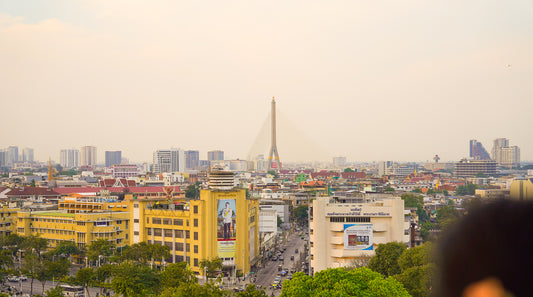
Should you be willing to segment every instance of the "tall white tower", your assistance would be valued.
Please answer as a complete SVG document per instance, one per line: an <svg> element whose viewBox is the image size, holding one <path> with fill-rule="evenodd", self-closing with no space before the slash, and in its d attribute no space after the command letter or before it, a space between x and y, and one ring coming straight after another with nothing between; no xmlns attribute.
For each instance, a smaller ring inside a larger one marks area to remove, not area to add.
<svg viewBox="0 0 533 297"><path fill-rule="evenodd" d="M276 171L281 169L281 165L280 161L276 144L276 114L275 103L275 99L273 96L271 104L271 146L268 159L268 171L275 169L272 166L273 158L277 165Z"/></svg>

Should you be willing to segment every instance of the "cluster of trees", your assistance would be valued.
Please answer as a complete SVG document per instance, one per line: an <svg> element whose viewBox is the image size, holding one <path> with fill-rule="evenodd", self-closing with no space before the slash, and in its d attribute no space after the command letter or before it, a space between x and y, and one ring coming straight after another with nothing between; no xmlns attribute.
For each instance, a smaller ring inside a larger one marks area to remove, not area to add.
<svg viewBox="0 0 533 297"><path fill-rule="evenodd" d="M35 279L41 283L43 290L47 281L53 281L55 286L43 294L47 297L62 297L61 283L83 286L87 292L87 296L91 297L88 287L100 287L100 292L111 289L117 294L127 297L154 296L166 297L197 296L231 296L232 292L222 289L213 280L201 286L194 272L188 267L186 262L164 265L159 265L171 256L168 246L152 244L143 242L129 246L119 251L112 242L101 239L94 242L85 249L79 249L74 242L63 242L50 250L48 240L37 236L20 236L15 233L0 239L0 243L3 248L0 252L0 282L4 283L8 275L27 275L30 279L30 295L33 295L33 285ZM205 259L199 262L200 267L206 271L208 276L213 279L222 268L222 261L219 257L211 260ZM257 297L267 297L266 293L252 285L232 296ZM72 262L72 255L88 259L86 267L80 269L73 275L69 275ZM15 269L15 260L22 255L20 268Z"/></svg>
<svg viewBox="0 0 533 297"><path fill-rule="evenodd" d="M430 240L430 230L437 229L442 230L446 229L454 223L460 216L452 201L450 199L450 204L443 206L438 210L437 210L435 218L431 218L428 214L424 208L423 196L419 195L409 194L403 194L401 197L404 202L404 207L412 207L417 209L416 212L419 218L419 223L421 227L421 235L425 242L426 241Z"/></svg>
<svg viewBox="0 0 533 297"><path fill-rule="evenodd" d="M293 209L292 214L294 221L301 226L307 226L308 224L308 206L306 205L300 205Z"/></svg>
<svg viewBox="0 0 533 297"><path fill-rule="evenodd" d="M385 276L389 279L394 279L401 283L411 296L416 297L424 297L431 296L432 280L435 269L435 265L432 255L432 244L428 242L420 246L409 249L407 249L403 243L393 242L392 243L380 244L376 250L376 255L370 261L368 268Z"/></svg>
<svg viewBox="0 0 533 297"><path fill-rule="evenodd" d="M455 192L457 196L458 195L474 195L477 188L477 185L469 183L467 183L467 184L463 186L461 185L457 187Z"/></svg>
<svg viewBox="0 0 533 297"><path fill-rule="evenodd" d="M386 297L391 296L408 297L409 293L400 282L393 278L387 278L383 275L365 267L356 269L332 268L318 272L313 276L308 276L301 272L294 273L292 280L284 280L281 296L306 296L369 296Z"/></svg>

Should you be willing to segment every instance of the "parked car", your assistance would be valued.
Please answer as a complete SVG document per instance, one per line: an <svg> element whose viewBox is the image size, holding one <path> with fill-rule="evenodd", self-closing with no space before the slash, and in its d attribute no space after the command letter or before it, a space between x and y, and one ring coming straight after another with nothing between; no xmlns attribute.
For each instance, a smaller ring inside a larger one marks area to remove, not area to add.
<svg viewBox="0 0 533 297"><path fill-rule="evenodd" d="M291 256L290 260L293 261L294 260L294 256Z"/></svg>
<svg viewBox="0 0 533 297"><path fill-rule="evenodd" d="M9 275L8 279L7 277L8 281L13 282L17 282L19 281L19 277L11 275L10 277Z"/></svg>
<svg viewBox="0 0 533 297"><path fill-rule="evenodd" d="M23 281L27 281L28 280L27 276L23 275L22 274L19 278L19 280Z"/></svg>

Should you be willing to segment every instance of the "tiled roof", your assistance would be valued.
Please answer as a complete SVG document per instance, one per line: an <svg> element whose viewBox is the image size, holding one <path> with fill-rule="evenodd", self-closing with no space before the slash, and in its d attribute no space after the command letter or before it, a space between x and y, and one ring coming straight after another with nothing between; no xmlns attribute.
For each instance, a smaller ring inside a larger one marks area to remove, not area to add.
<svg viewBox="0 0 533 297"><path fill-rule="evenodd" d="M65 195L65 194L80 193L96 193L102 190L108 190L114 193L119 193L124 191L124 189L128 189L130 193L134 194L151 193L165 193L164 187L158 186L152 186L150 187L84 187L62 188L56 188L55 190L59 193ZM174 192L181 192L180 186L170 186L170 188L173 188Z"/></svg>
<svg viewBox="0 0 533 297"><path fill-rule="evenodd" d="M58 192L48 188L38 187L25 187L23 188L16 188L6 193L6 196L16 197L19 196L57 196L61 195Z"/></svg>

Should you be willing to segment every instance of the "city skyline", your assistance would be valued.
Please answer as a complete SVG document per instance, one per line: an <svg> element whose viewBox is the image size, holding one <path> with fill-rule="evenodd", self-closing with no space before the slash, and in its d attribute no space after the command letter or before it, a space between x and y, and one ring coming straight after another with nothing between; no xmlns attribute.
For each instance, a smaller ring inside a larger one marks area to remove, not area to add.
<svg viewBox="0 0 533 297"><path fill-rule="evenodd" d="M324 151L315 160L330 161L335 156L345 156L348 161L425 161L437 154L445 161L457 161L469 155L468 141L475 138L489 150L494 139L504 137L520 148L521 161L533 161L533 139L527 135L529 113L533 108L533 56L533 3L519 1L471 3L462 1L355 3L350 1L333 3L283 2L251 3L247 1L195 3L167 1L159 4L94 1L58 1L40 2L8 1L0 9L0 62L3 66L1 96L3 109L23 112L7 112L0 120L3 131L1 148L13 146L34 148L34 159L44 161L51 157L58 162L60 149L90 145L98 147L98 163L102 163L104 151L122 150L132 163L149 162L154 150L174 147L200 151L202 160L207 150L224 150L227 159L245 159L268 117L271 98L275 96L278 110L277 145L282 162L298 161L310 142ZM310 141L304 142L284 136L288 129L283 122L283 115L299 130L290 134L304 136ZM114 132L117 122L121 122L119 133ZM268 156L268 144L261 151Z"/></svg>

